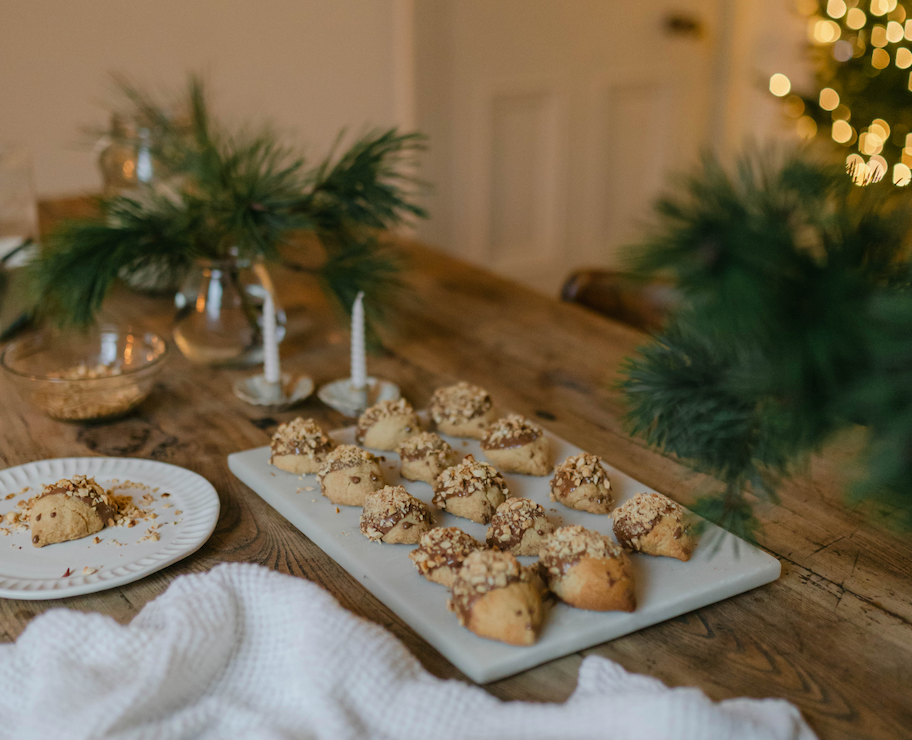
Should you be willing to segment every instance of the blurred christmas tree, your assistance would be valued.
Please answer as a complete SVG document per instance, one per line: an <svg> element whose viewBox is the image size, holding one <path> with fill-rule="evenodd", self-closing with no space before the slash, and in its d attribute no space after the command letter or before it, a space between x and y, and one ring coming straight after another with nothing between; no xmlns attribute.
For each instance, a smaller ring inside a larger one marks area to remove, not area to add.
<svg viewBox="0 0 912 740"><path fill-rule="evenodd" d="M822 163L803 152L787 154L765 151L747 153L729 170L714 157L657 203L654 229L632 254L637 272L672 278L682 302L663 332L626 364L624 382L630 431L720 480L724 487L699 501L696 511L741 536L752 537L757 527L752 496L775 498L778 487L841 430L859 425L868 429L862 457L867 473L851 492L857 499L879 504L892 523L912 529L912 266L908 249L912 217L905 192L884 182L864 188L855 187L838 165Z"/></svg>
<svg viewBox="0 0 912 740"><path fill-rule="evenodd" d="M808 17L808 31L817 89L813 91L792 90L791 81L779 72L770 78L770 92L785 99L786 112L797 119L798 132L801 137L828 140L846 157L846 164L858 184L867 184L888 175L895 185L906 186L912 179L912 24L912 3L898 0L797 0L798 11Z"/></svg>

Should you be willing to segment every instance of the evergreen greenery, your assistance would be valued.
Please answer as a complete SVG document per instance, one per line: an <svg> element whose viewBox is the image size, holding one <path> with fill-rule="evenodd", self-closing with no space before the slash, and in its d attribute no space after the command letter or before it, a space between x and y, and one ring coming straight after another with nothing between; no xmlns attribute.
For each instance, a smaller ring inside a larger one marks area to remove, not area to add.
<svg viewBox="0 0 912 740"><path fill-rule="evenodd" d="M744 156L731 173L712 157L673 194L657 202L655 230L631 257L642 275L671 274L683 301L664 332L625 365L623 385L629 404L630 430L723 481L724 493L702 499L698 512L740 535L750 537L757 527L748 493L774 498L778 483L842 428L856 423L869 427L869 474L855 496L876 497L897 508L893 519L912 527L912 297L907 245L911 222L905 192L885 183L856 188L840 166L821 163L799 153L753 152Z"/></svg>
<svg viewBox="0 0 912 740"><path fill-rule="evenodd" d="M233 256L279 260L281 247L308 244L295 238L301 231L313 231L323 249L317 260L309 253L307 263L319 265L302 269L315 273L326 290L347 311L358 289L366 291L368 306L386 303L403 287L398 277L400 263L389 247L381 243L377 232L394 227L408 218L427 215L409 199L423 185L405 172L424 145L424 137L390 130L368 133L337 157L333 152L311 169L293 149L282 145L272 130L227 132L212 121L202 81L194 77L179 108L184 114L174 115L144 92L121 79L119 85L129 105L129 115L143 122L159 179L166 187L148 187L136 196L120 195L100 199L100 217L66 222L49 238L41 257L32 266L40 306L63 321L81 325L92 322L116 278L155 272L179 275L197 258L222 259Z"/></svg>

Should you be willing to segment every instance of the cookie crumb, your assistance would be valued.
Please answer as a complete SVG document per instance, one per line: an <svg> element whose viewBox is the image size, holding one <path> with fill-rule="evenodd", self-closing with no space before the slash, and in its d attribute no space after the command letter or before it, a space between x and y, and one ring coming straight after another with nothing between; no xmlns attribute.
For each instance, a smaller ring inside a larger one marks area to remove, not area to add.
<svg viewBox="0 0 912 740"><path fill-rule="evenodd" d="M83 568L82 574L85 575L91 575L97 572L99 570L96 568L94 568L87 566Z"/></svg>

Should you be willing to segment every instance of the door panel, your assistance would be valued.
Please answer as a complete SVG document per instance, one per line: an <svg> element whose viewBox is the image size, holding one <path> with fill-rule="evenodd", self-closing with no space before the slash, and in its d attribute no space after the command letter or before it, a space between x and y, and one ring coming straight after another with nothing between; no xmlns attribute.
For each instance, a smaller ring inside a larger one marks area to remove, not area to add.
<svg viewBox="0 0 912 740"><path fill-rule="evenodd" d="M430 204L434 221L419 228L418 236L553 295L569 271L583 265L617 265L621 246L636 238L649 206L670 172L691 163L707 139L716 0L681 0L672 14L697 20L700 31L668 32L666 22L672 10L660 1L584 0L441 0L416 4L416 120L430 135L433 150L426 176L441 185L437 199Z"/></svg>

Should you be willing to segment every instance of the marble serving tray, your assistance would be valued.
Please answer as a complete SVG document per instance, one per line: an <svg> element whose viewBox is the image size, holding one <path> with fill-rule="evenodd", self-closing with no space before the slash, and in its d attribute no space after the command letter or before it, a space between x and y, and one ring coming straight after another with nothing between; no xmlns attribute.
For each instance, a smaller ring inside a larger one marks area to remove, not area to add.
<svg viewBox="0 0 912 740"><path fill-rule="evenodd" d="M516 647L480 638L460 626L455 616L446 609L448 590L419 576L407 555L414 546L377 544L366 539L359 531L360 507L337 507L321 496L315 475L296 476L269 465L269 446L229 455L228 462L232 472L306 535L473 681L484 684L630 633L774 581L780 576L780 561L753 546L709 524L703 536L704 544L711 535L713 547L699 546L688 563L636 554L632 556L638 606L634 613L601 613L578 610L558 602L547 609L542 636L533 647ZM613 537L608 516L575 511L549 501L549 478L505 474L512 495L533 499L544 506L555 525L578 524ZM432 496L431 485L402 480L398 473L398 454L374 451L386 457L383 467L388 484L403 484L412 495L430 504ZM606 464L617 504L640 492L653 490ZM460 527L480 541L485 541L485 526L432 509L437 525ZM549 434L557 463L582 450ZM457 451L483 459L478 442L445 437ZM330 434L341 443L354 443L354 426ZM535 558L519 558L528 565Z"/></svg>

